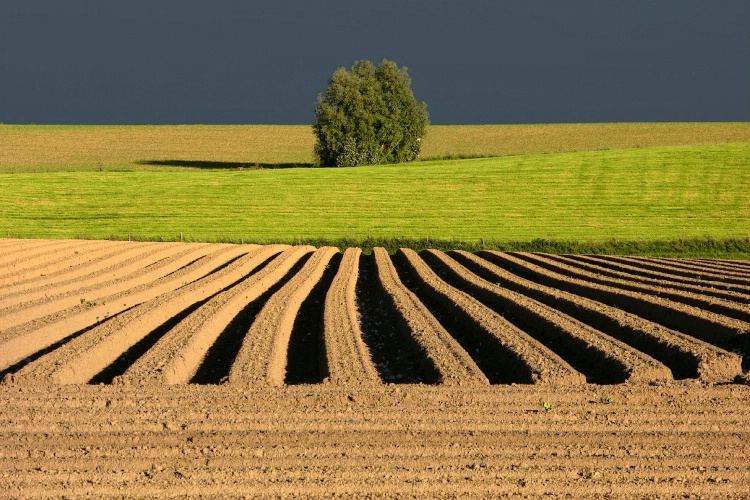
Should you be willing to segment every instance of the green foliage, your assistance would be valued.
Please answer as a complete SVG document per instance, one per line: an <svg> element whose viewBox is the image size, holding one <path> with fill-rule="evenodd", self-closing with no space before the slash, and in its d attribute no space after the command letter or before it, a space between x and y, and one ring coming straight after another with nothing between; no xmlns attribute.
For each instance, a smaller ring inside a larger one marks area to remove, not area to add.
<svg viewBox="0 0 750 500"><path fill-rule="evenodd" d="M549 413L553 408L553 407L552 403L546 401L542 403L542 406L545 412L545 413Z"/></svg>
<svg viewBox="0 0 750 500"><path fill-rule="evenodd" d="M411 80L405 67L399 68L395 62L384 59L376 68L371 61L355 61L350 71L339 67L330 79L326 93L318 96L313 129L316 138L315 153L321 166L333 166L340 167L373 164L401 163L415 160L419 156L422 138L428 124L428 116L425 103L416 100L411 90Z"/></svg>

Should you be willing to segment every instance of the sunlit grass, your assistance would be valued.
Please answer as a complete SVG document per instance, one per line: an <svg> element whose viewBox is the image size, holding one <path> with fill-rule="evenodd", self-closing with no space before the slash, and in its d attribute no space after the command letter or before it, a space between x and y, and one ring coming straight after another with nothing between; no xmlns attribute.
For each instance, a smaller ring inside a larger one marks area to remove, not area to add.
<svg viewBox="0 0 750 500"><path fill-rule="evenodd" d="M0 234L21 237L136 238L176 240L182 235L185 240L255 242L389 238L504 242L543 239L584 242L616 239L638 241L692 238L746 238L750 236L750 145L727 145L655 148L516 156L463 160L427 161L404 165L339 169L301 169L133 172L72 172L0 174Z"/></svg>

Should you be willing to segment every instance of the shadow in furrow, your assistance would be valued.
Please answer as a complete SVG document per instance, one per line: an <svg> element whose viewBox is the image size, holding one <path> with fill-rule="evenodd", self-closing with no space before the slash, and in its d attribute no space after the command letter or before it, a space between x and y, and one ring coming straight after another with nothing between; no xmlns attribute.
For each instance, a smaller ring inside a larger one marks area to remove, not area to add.
<svg viewBox="0 0 750 500"><path fill-rule="evenodd" d="M678 346L664 342L660 342L658 338L650 336L644 332L622 324L615 317L593 309L581 307L574 301L542 292L531 288L527 288L483 268L458 253L448 252L451 257L476 275L492 283L496 283L507 289L541 302L639 350L668 366L676 380L698 377L699 359L687 352L680 350ZM472 293L471 289L447 275L448 281L467 292ZM439 266L435 264L430 264L437 270Z"/></svg>
<svg viewBox="0 0 750 500"><path fill-rule="evenodd" d="M216 295L214 295L206 299L193 304L168 320L153 330L139 341L123 353L120 357L89 380L88 384L111 384L115 377L123 374L133 363L150 349L164 335L190 314L196 310Z"/></svg>
<svg viewBox="0 0 750 500"><path fill-rule="evenodd" d="M741 350L737 349L733 351L742 357L742 362L741 366L742 368L743 374L750 372L750 350Z"/></svg>
<svg viewBox="0 0 750 500"><path fill-rule="evenodd" d="M266 291L246 306L227 326L208 350L205 358L190 382L194 384L215 385L220 384L229 375L232 365L240 350L245 337L256 316L261 310L270 297L280 289L300 271L312 254L308 253L301 258L290 270L287 274Z"/></svg>
<svg viewBox="0 0 750 500"><path fill-rule="evenodd" d="M310 384L321 383L328 375L328 368L325 347L323 323L324 306L326 295L337 272L342 258L342 253L334 255L321 278L301 305L295 320L288 347L285 383L290 385L299 384Z"/></svg>
<svg viewBox="0 0 750 500"><path fill-rule="evenodd" d="M420 300L440 323L472 358L485 375L491 384L533 383L532 373L528 365L514 353L502 346L500 342L469 315L449 299L428 289L419 282L419 278L412 274L411 266L401 254L396 254L392 260L401 280Z"/></svg>
<svg viewBox="0 0 750 500"><path fill-rule="evenodd" d="M631 313L674 330L687 334L723 349L743 348L749 339L747 335L738 335L736 329L716 322L696 314L690 314L676 308L668 307L654 301L644 300L636 294L630 295L616 291L608 287L599 287L592 284L583 284L572 281L565 277L562 278L546 274L547 270L540 272L506 260L502 256L480 251L476 255L512 273L539 284L560 289Z"/></svg>
<svg viewBox="0 0 750 500"><path fill-rule="evenodd" d="M181 271L191 266L202 259L206 257L205 256L201 256L191 261L177 269L163 276L163 278L165 278L180 272Z"/></svg>
<svg viewBox="0 0 750 500"><path fill-rule="evenodd" d="M205 299L192 304L157 327L128 349L116 360L93 377L88 384L111 384L114 378L121 375L138 359L142 356L152 347L168 332L184 319L199 308L220 294L238 285L262 270L276 255L268 258L246 275L218 291Z"/></svg>
<svg viewBox="0 0 750 500"><path fill-rule="evenodd" d="M502 316L508 321L531 336L561 357L576 370L585 375L587 382L597 384L615 384L624 382L628 377L627 367L616 359L609 357L603 352L588 344L584 339L573 335L558 325L554 317L545 315L523 306L508 298L478 289L473 289L471 294ZM452 271L432 257L425 256L428 264L444 279L452 283L457 281Z"/></svg>
<svg viewBox="0 0 750 500"><path fill-rule="evenodd" d="M26 365L59 348L78 337L99 326L106 323L138 306L134 305L126 309L110 316L71 334L66 337L43 349L38 351L18 362L0 371L0 382L7 375L12 374L20 370Z"/></svg>
<svg viewBox="0 0 750 500"><path fill-rule="evenodd" d="M239 259L247 255L247 253L243 253L226 261L204 275L188 283L185 283L181 286L176 289L178 290L195 282L201 280L205 279L219 272L227 267ZM204 259L206 259L210 256L204 256L188 264L191 265L195 262ZM265 266L273 257L271 257L260 266ZM261 269L262 267L257 269L252 273L247 276L250 276ZM177 270L167 275L168 276L174 274L180 270ZM183 268L188 266L183 266L182 270Z"/></svg>
<svg viewBox="0 0 750 500"><path fill-rule="evenodd" d="M362 255L359 260L359 275L356 286L356 294L363 339L368 348L381 380L387 383L418 383L437 384L440 380L440 374L435 366L413 337L409 327L380 283L373 255Z"/></svg>
<svg viewBox="0 0 750 500"><path fill-rule="evenodd" d="M536 260L528 254L513 252L508 252L508 255L543 268L548 271L566 276L570 279L577 280L584 280L591 283L624 291L661 297L677 304L683 304L708 311L731 318L750 323L750 313L722 302L711 302L702 297L696 291L691 295L685 295L676 290L670 291L669 286L660 286L661 291L644 289L649 284L638 282L628 282L628 280L617 280L623 282L613 282L605 276L599 277L585 276L580 273L591 272L584 269L559 267L567 265L554 256L547 258L553 262Z"/></svg>

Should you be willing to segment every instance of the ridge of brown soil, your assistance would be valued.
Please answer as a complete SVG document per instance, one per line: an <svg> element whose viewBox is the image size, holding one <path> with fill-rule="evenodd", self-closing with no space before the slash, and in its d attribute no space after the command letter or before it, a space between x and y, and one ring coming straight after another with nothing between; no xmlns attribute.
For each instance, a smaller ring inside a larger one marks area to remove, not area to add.
<svg viewBox="0 0 750 500"><path fill-rule="evenodd" d="M204 359L210 347L234 317L238 315L247 304L253 301L267 290L283 276L305 255L312 251L312 247L290 247L275 245L267 249L260 257L265 258L273 256L273 260L257 272L238 285L218 295L189 316L175 328L169 332L151 349L127 370L121 378L122 383L136 382L140 383L154 381L170 384L187 383L193 376ZM235 332L244 336L246 332Z"/></svg>
<svg viewBox="0 0 750 500"><path fill-rule="evenodd" d="M708 383L730 382L742 371L740 356L693 337L632 314L585 297L537 283L520 277L490 262L470 253L461 251L452 251L448 253L463 266L468 266L477 277L535 299L559 310L645 353L669 366L676 378L696 377Z"/></svg>
<svg viewBox="0 0 750 500"><path fill-rule="evenodd" d="M45 269L49 264L53 265L76 258L79 250L84 251L88 248L94 246L98 242L85 240L74 242L63 240L59 245L55 245L51 248L48 246L42 247L40 252L35 250L18 252L14 259L8 259L6 254L6 259L0 259L0 265L6 272L0 275L0 284L5 284L12 283L15 276L20 273L34 270ZM71 252L66 254L67 251Z"/></svg>
<svg viewBox="0 0 750 500"><path fill-rule="evenodd" d="M441 325L413 293L406 288L401 281L386 250L377 246L373 251L379 280L384 290L389 296L417 342L424 352L426 358L430 360L440 375L440 382L444 384L455 384L474 383L487 384L488 380L473 360L456 341Z"/></svg>
<svg viewBox="0 0 750 500"><path fill-rule="evenodd" d="M141 267L126 277L112 279L84 287L73 285L66 287L56 287L57 293L51 295L41 292L23 297L28 300L19 303L18 300L7 300L11 305L4 307L0 312L5 320L5 327L9 328L82 304L81 299L88 300L91 304L101 300L106 301L107 296L111 300L123 289L132 290L160 279L194 262L198 259L206 256L210 251L222 251L206 245L199 245L191 248L185 248L173 247L169 255L145 267Z"/></svg>
<svg viewBox="0 0 750 500"><path fill-rule="evenodd" d="M566 275L572 278L584 280L606 286L649 295L653 295L681 303L745 322L750 322L750 307L721 299L659 286L645 284L640 280L636 281L614 278L607 278L600 275L563 262L558 256L521 253L510 253L515 256L560 274Z"/></svg>
<svg viewBox="0 0 750 500"><path fill-rule="evenodd" d="M11 273L0 276L0 285L3 285L3 292L5 293L8 287L22 283L26 284L30 280L55 274L63 270L79 267L83 265L87 265L99 258L106 255L115 254L123 245L112 242L107 244L80 247L76 246L73 250L67 248L66 253L62 258L56 259L43 260L41 264Z"/></svg>
<svg viewBox="0 0 750 500"><path fill-rule="evenodd" d="M693 279L697 279L709 281L715 280L730 284L735 284L743 286L750 286L750 279L746 278L741 278L703 271L693 271L682 269L669 263L654 263L647 259L632 257L608 256L610 260L627 264L649 270Z"/></svg>
<svg viewBox="0 0 750 500"><path fill-rule="evenodd" d="M321 278L333 255L339 251L336 247L323 247L316 250L297 275L287 283L269 299L254 321L247 334L230 372L228 382L233 384L266 383L273 385L282 385L284 382L289 340L297 313L303 301Z"/></svg>
<svg viewBox="0 0 750 500"><path fill-rule="evenodd" d="M711 261L699 261L684 259L668 258L651 257L647 258L632 259L656 265L665 265L669 268L683 270L690 272L709 272L717 275L717 279L722 279L726 277L733 278L738 278L750 280L750 269L739 267L733 267Z"/></svg>
<svg viewBox="0 0 750 500"><path fill-rule="evenodd" d="M715 266L724 269L736 270L744 274L750 274L750 265L743 261L715 259L680 259L682 260L699 265L706 265Z"/></svg>
<svg viewBox="0 0 750 500"><path fill-rule="evenodd" d="M455 278L469 285L477 297L481 297L484 303L491 305L494 310L503 313L524 330L530 332L574 366L578 366L580 370L588 371L589 376L601 383L610 382L636 382L666 380L672 379L671 371L661 363L644 353L580 321L528 296L498 286L488 282L468 271L442 252L430 251L425 253L432 261L436 261ZM615 375L620 370L622 375Z"/></svg>
<svg viewBox="0 0 750 500"><path fill-rule="evenodd" d="M673 329L691 335L723 349L734 344L746 345L750 331L750 325L741 321L664 298L594 283L560 274L509 254L481 251L478 255L514 272L518 271L523 276L548 286L552 286L605 303L611 307L617 307Z"/></svg>
<svg viewBox="0 0 750 500"><path fill-rule="evenodd" d="M214 295L245 276L263 262L269 249L262 247L258 247L236 261L237 267L230 265L218 273L212 274L179 288L169 290L141 303L118 317L89 331L42 358L27 365L12 377L15 382L34 380L68 384L79 384L86 383L115 360L128 349L169 318L175 316L192 305Z"/></svg>
<svg viewBox="0 0 750 500"><path fill-rule="evenodd" d="M567 362L537 339L515 326L510 322L469 295L447 284L437 276L413 250L401 249L398 254L413 277L418 280L420 291L424 294L429 294L431 299L437 301L436 306L445 309L459 309L448 314L461 314L460 321L464 330L468 330L467 323L472 322L502 346L501 357L495 361L509 371L511 366L520 365L518 369L524 375L518 374L519 381L538 383L545 384L579 384L585 382L585 378ZM477 349L489 349L488 345L481 344ZM424 295L418 295L424 303Z"/></svg>
<svg viewBox="0 0 750 500"><path fill-rule="evenodd" d="M324 335L330 381L336 383L362 384L367 383L379 383L380 379L372 360L368 348L364 342L359 320L356 299L356 287L361 249L357 248L348 248L344 252L338 271L326 296L324 307Z"/></svg>
<svg viewBox="0 0 750 500"><path fill-rule="evenodd" d="M102 274L106 275L117 272L118 266L125 262L133 262L141 258L147 258L150 254L164 252L165 248L157 243L143 244L136 243L123 251L117 250L95 259L75 266L64 268L51 272L28 278L3 288L0 298L15 296L35 291L45 290L58 284L63 284L80 279L100 279Z"/></svg>
<svg viewBox="0 0 750 500"><path fill-rule="evenodd" d="M42 253L53 253L61 247L67 248L75 245L81 241L72 242L68 240L19 240L19 245L12 248L0 255L0 266L7 267L12 267L15 262L28 258L33 258Z"/></svg>
<svg viewBox="0 0 750 500"><path fill-rule="evenodd" d="M84 304L68 309L64 315L43 318L37 322L32 321L0 332L0 369L5 369L10 365L32 354L93 325L103 325L114 319L115 315L174 291L185 285L193 285L212 271L205 268L218 263L225 264L227 258L220 256L214 258L207 256L189 266L153 282L142 285L134 289L125 289L118 293L103 298L100 303ZM242 264L249 260L241 258L211 277L211 281L218 278L223 285L225 280L242 276Z"/></svg>
<svg viewBox="0 0 750 500"><path fill-rule="evenodd" d="M695 338L632 314L585 297L547 286L522 278L488 261L464 251L453 251L448 254L458 260L455 264L446 258L440 263L455 270L468 265L475 274L466 274L461 276L464 282L474 290L477 297L481 299L486 295L480 289L495 284L537 300L568 314L648 354L669 366L673 372L688 377L693 376L710 383L731 382L741 371L741 357ZM426 251L427 255L438 254L434 251ZM487 279L482 279L477 273L484 275Z"/></svg>
<svg viewBox="0 0 750 500"><path fill-rule="evenodd" d="M556 256L557 261L592 272L596 274L651 285L707 295L744 304L750 304L750 287L745 287L738 285L730 285L716 281L705 281L674 276L641 269L623 264L611 262L606 259L588 256L569 256Z"/></svg>

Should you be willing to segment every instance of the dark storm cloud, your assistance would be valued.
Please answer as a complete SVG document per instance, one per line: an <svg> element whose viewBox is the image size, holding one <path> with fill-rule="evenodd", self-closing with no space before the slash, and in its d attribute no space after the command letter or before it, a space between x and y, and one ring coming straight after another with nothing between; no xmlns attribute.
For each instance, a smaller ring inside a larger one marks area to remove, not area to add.
<svg viewBox="0 0 750 500"><path fill-rule="evenodd" d="M555 1L357 1L335 0L246 1L236 0L192 1L0 0L0 122L18 123L312 123L315 98L337 66L349 67L355 59L391 59L409 67L416 97L427 102L433 123L509 123L618 121L750 121L750 2L689 0Z"/></svg>

